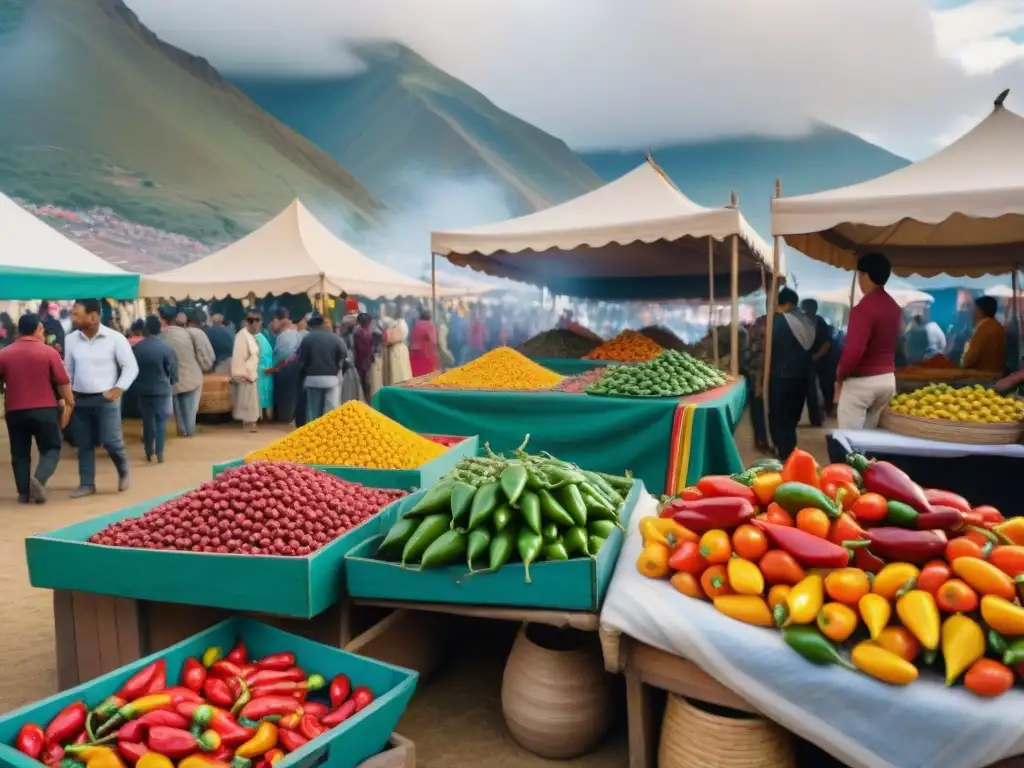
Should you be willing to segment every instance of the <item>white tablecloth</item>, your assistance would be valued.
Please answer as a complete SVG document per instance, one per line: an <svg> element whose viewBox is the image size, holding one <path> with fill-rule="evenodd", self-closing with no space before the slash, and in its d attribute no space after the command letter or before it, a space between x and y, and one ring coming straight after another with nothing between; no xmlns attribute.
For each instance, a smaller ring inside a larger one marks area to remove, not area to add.
<svg viewBox="0 0 1024 768"><path fill-rule="evenodd" d="M1024 692L1017 688L997 699L983 700L960 688L946 689L937 675L928 672L908 687L894 687L837 667L819 667L809 663L784 644L778 631L744 625L719 614L709 603L685 597L664 581L647 579L637 572L634 564L642 548L636 521L656 510L653 497L635 511L601 614L602 626L690 660L787 729L807 739L854 768L981 768L1009 756L1024 754Z"/></svg>
<svg viewBox="0 0 1024 768"><path fill-rule="evenodd" d="M969 455L988 456L1004 456L1012 458L1024 458L1024 445L1017 444L1007 445L986 445L964 444L930 440L900 435L884 430L834 430L830 435L849 450L861 452L871 451L896 455L908 455L941 458L956 458Z"/></svg>

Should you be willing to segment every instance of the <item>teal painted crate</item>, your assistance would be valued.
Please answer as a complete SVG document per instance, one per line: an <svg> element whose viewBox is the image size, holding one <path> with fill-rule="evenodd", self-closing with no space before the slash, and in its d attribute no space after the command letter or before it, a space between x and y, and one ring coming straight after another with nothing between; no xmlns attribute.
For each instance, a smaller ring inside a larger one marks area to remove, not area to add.
<svg viewBox="0 0 1024 768"><path fill-rule="evenodd" d="M491 574L482 574L460 581L468 572L464 565L421 571L414 566L404 568L398 563L373 559L389 523L379 519L376 534L348 552L345 558L347 590L352 598L498 606L580 611L599 611L625 536L618 529L608 539L596 558L579 558L558 562L540 562L530 566L531 584L525 583L525 569L521 563L511 563ZM627 524L638 502L646 492L641 481L636 480L625 502L621 517L622 524ZM397 519L415 504L423 491L396 502Z"/></svg>
<svg viewBox="0 0 1024 768"><path fill-rule="evenodd" d="M378 525L398 519L401 499L308 557L200 553L114 547L88 543L88 538L116 521L140 516L162 502L181 495L182 491L26 539L25 543L30 582L37 588L69 590L143 600L207 606L309 619L323 612L344 596L344 554L378 532Z"/></svg>
<svg viewBox="0 0 1024 768"><path fill-rule="evenodd" d="M231 648L239 638L245 643L252 657L257 658L276 652L290 651L295 653L299 664L309 671L323 674L328 680L340 673L348 674L354 686L367 685L377 697L368 707L321 737L286 757L276 768L305 768L320 764L334 768L352 768L383 750L415 691L418 676L416 672L332 648L249 619L234 617L157 653L46 699L10 712L0 717L0 766L11 768L40 768L41 764L10 746L23 723L33 722L43 727L68 704L82 699L90 708L116 692L131 675L157 659L166 659L169 684L176 684L185 658L200 656L205 648L212 646Z"/></svg>
<svg viewBox="0 0 1024 768"><path fill-rule="evenodd" d="M373 469L369 468L322 465L311 465L315 468L346 480L373 487L410 490L428 487L436 482L460 461L464 458L477 455L479 448L479 439L476 435L465 437L458 443L450 447L446 453L414 470ZM215 477L225 470L242 465L245 459L240 458L212 465L212 476Z"/></svg>

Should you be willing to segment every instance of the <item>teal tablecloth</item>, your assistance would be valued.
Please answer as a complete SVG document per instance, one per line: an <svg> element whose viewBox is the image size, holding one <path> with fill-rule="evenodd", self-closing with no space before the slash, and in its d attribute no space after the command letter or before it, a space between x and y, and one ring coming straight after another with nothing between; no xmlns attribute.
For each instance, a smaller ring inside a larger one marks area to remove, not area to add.
<svg viewBox="0 0 1024 768"><path fill-rule="evenodd" d="M597 368L620 364L612 361L602 360L589 360L573 358L560 358L532 357L531 360L546 368L564 376L569 376L581 373Z"/></svg>
<svg viewBox="0 0 1024 768"><path fill-rule="evenodd" d="M563 393L504 393L420 388L385 387L375 396L374 407L417 433L476 434L496 451L512 450L530 433L529 450L544 450L590 469L619 474L627 470L643 480L647 488L654 493L672 492L680 482L689 484L702 474L736 472L743 467L731 434L746 402L743 382L696 397L683 399L663 398L641 399L609 398Z"/></svg>

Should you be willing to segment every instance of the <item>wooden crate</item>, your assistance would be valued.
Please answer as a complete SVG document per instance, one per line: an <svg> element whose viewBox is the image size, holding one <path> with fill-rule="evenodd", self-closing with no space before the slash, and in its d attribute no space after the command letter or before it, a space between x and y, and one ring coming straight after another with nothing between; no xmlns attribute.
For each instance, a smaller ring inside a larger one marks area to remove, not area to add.
<svg viewBox="0 0 1024 768"><path fill-rule="evenodd" d="M416 768L415 743L393 732L385 750L377 755L361 763L358 768Z"/></svg>

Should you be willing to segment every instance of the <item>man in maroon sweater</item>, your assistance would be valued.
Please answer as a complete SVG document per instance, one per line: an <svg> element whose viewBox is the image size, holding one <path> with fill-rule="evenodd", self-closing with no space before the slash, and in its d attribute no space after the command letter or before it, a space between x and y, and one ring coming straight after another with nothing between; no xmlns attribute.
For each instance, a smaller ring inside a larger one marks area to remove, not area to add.
<svg viewBox="0 0 1024 768"><path fill-rule="evenodd" d="M844 347L837 371L838 403L837 415L839 429L869 429L877 427L882 413L895 393L895 357L902 320L902 311L898 304L884 289L892 270L888 259L881 253L868 253L859 258L856 275L864 298L852 309Z"/></svg>

